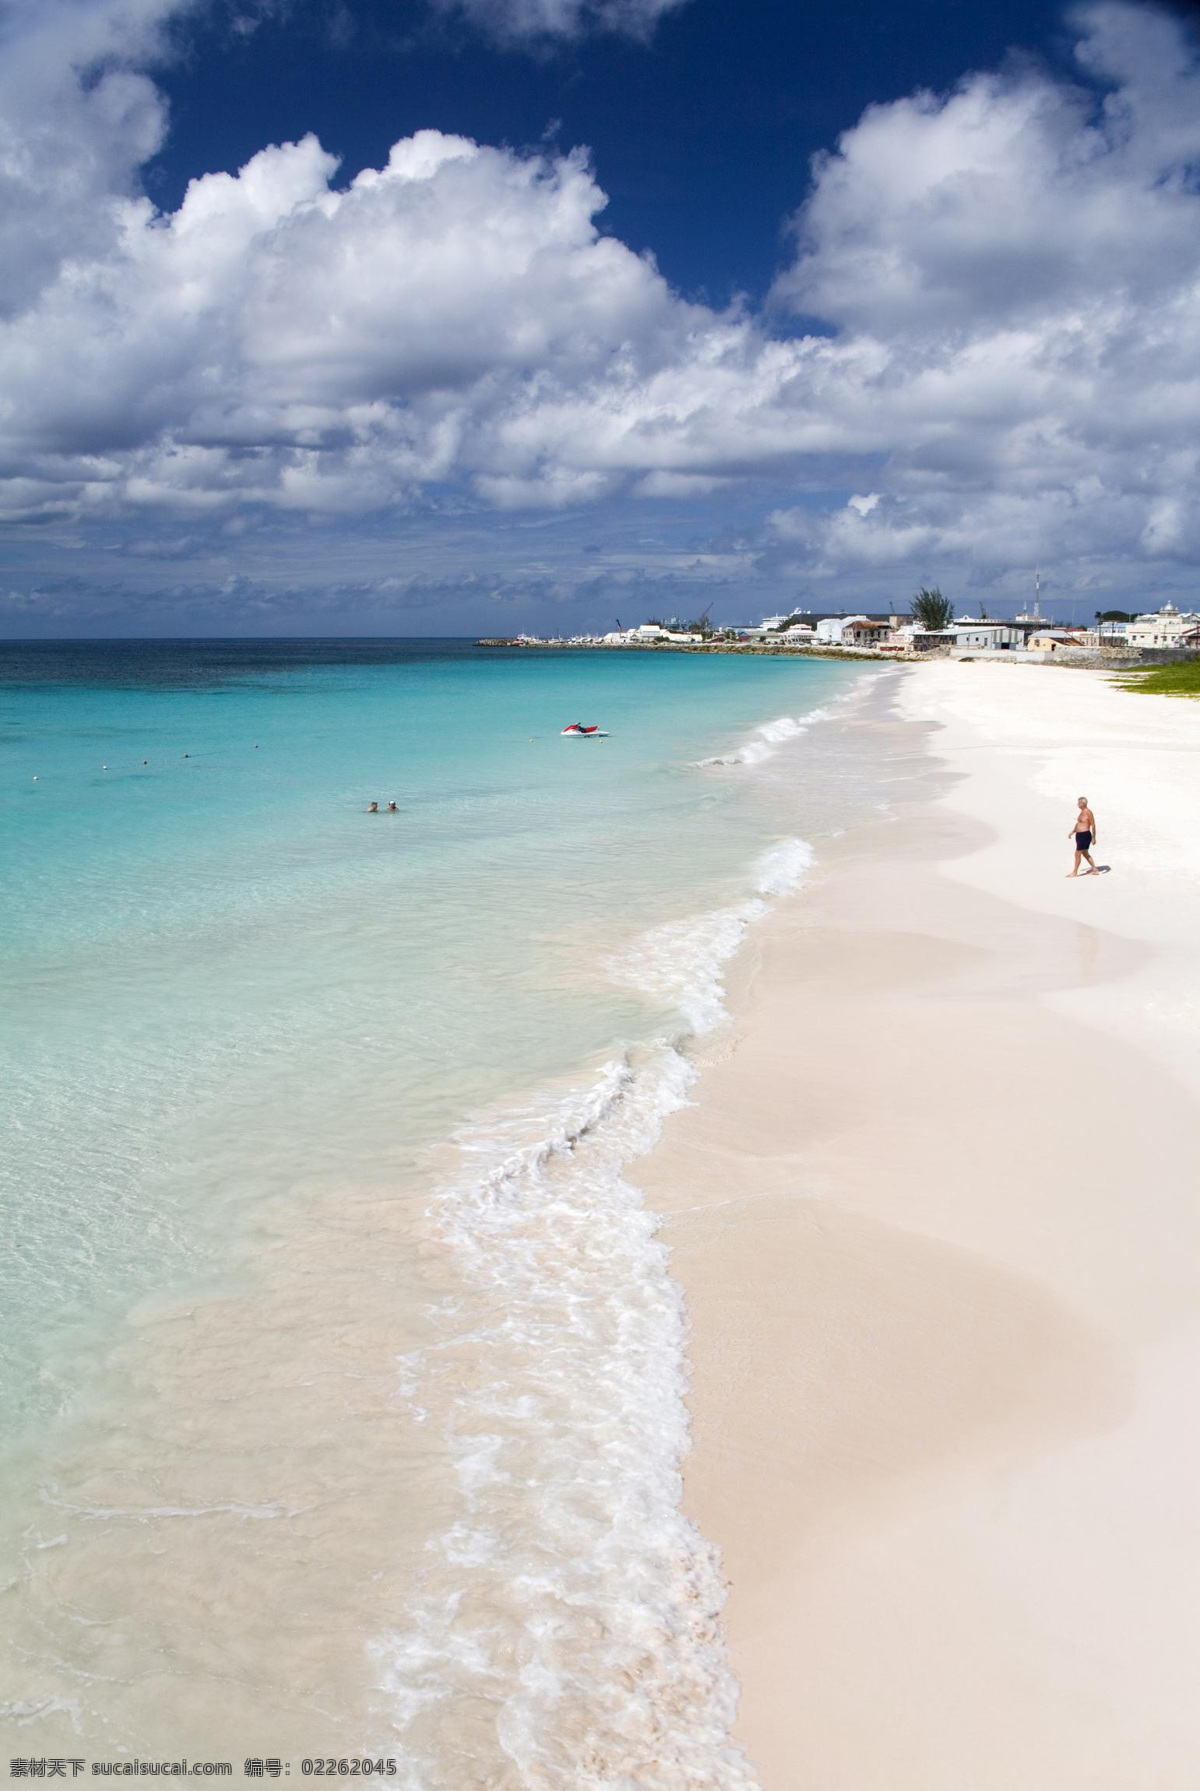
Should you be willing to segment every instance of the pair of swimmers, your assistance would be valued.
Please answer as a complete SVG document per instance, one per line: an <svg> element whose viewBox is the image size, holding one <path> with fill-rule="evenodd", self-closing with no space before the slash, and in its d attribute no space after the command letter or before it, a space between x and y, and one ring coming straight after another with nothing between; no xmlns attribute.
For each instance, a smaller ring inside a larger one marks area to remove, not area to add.
<svg viewBox="0 0 1200 1791"><path fill-rule="evenodd" d="M368 806L365 812L372 814L381 812L377 801L373 801ZM394 813L398 813L398 808L395 800L391 800L387 805L387 812Z"/></svg>

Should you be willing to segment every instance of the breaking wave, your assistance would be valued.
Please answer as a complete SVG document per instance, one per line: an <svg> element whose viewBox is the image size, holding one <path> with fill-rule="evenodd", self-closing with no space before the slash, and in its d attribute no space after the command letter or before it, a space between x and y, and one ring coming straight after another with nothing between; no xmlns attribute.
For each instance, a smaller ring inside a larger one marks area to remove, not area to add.
<svg viewBox="0 0 1200 1791"><path fill-rule="evenodd" d="M750 894L728 907L653 928L609 965L610 974L675 1009L679 1033L621 1053L584 1084L556 1089L478 1120L456 1138L457 1161L429 1208L429 1246L454 1266L444 1343L401 1362L402 1391L454 1462L461 1508L429 1546L425 1576L402 1624L373 1649L397 1728L406 1742L407 1791L467 1791L467 1787L638 1787L640 1791L754 1791L754 1775L730 1732L738 1698L720 1630L724 1588L718 1555L681 1511L681 1463L688 1449L686 1317L654 1216L624 1170L653 1144L665 1118L685 1104L695 1075L686 1040L723 1020L723 970L753 921L801 881L814 859L807 841L794 837L776 842L755 865Z"/></svg>
<svg viewBox="0 0 1200 1791"><path fill-rule="evenodd" d="M772 756L782 744L803 734L815 723L830 718L832 707L820 707L801 717L781 717L759 726L743 744L731 753L710 756L696 762L697 768L761 763Z"/></svg>

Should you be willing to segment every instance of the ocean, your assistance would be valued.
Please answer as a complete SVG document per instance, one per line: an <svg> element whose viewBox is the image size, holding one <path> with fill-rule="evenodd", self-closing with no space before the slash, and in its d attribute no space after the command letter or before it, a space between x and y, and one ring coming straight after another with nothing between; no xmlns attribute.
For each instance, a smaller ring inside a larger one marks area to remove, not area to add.
<svg viewBox="0 0 1200 1791"><path fill-rule="evenodd" d="M686 1446L686 1317L636 1180L636 1159L689 1094L706 1042L721 1036L725 969L754 922L801 883L824 839L878 803L862 718L879 672L807 659L480 649L460 641L18 643L0 647L0 938L5 1232L0 1311L0 1636L0 1728L11 1755L245 1760L352 1756L395 1761L390 1781L420 1791L521 1787L750 1787L754 1779L728 1732L737 1696L720 1640L720 1564L678 1508ZM573 721L601 725L607 738L563 738Z"/></svg>

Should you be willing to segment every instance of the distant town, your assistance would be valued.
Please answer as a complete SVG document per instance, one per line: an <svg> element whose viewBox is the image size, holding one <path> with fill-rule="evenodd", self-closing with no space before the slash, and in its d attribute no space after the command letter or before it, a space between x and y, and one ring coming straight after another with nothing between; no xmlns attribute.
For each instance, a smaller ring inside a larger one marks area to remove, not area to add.
<svg viewBox="0 0 1200 1791"><path fill-rule="evenodd" d="M1200 653L1200 611L1182 611L1169 602L1153 613L1100 612L1090 626L1058 625L1041 615L1038 601L1029 612L1004 621L981 615L953 615L950 603L937 591L920 592L911 614L818 614L802 612L764 617L758 624L711 624L707 621L652 620L600 634L542 637L528 634L482 639L478 644L485 647L639 649L814 653L858 657L906 659L936 654L963 657L1000 657L1082 664L1131 664Z"/></svg>

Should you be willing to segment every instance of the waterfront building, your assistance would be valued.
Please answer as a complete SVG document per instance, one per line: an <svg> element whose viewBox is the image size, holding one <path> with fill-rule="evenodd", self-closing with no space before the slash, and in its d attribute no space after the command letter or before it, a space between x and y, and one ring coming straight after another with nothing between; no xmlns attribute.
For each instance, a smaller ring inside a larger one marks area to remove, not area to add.
<svg viewBox="0 0 1200 1791"><path fill-rule="evenodd" d="M1049 628L1030 634L1027 645L1031 652L1056 652L1066 648L1078 648L1086 646L1086 631L1079 629L1059 629Z"/></svg>
<svg viewBox="0 0 1200 1791"><path fill-rule="evenodd" d="M983 651L987 652L1021 650L1025 641L1025 630L1013 624L990 620L958 619L947 632L951 637L950 645L958 651Z"/></svg>
<svg viewBox="0 0 1200 1791"><path fill-rule="evenodd" d="M1125 638L1129 647L1134 650L1188 647L1197 644L1200 639L1200 613L1193 611L1182 612L1169 601L1157 612L1139 614L1134 621L1126 625Z"/></svg>
<svg viewBox="0 0 1200 1791"><path fill-rule="evenodd" d="M824 617L816 623L815 637L817 645L832 646L849 645L848 632L854 625L867 624L868 618L864 615L832 616Z"/></svg>

